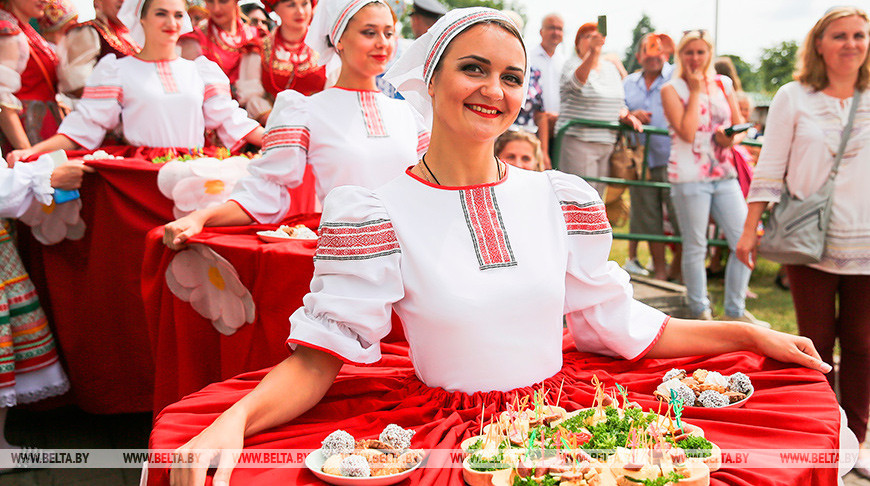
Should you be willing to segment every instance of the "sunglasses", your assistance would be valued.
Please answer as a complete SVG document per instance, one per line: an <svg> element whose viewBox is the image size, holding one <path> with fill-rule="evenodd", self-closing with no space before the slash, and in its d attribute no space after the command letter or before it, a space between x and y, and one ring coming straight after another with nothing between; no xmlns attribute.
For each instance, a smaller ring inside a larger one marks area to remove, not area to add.
<svg viewBox="0 0 870 486"><path fill-rule="evenodd" d="M689 30L684 30L683 32L683 36L696 35L700 38L705 38L708 34L708 30L706 29L693 29Z"/></svg>

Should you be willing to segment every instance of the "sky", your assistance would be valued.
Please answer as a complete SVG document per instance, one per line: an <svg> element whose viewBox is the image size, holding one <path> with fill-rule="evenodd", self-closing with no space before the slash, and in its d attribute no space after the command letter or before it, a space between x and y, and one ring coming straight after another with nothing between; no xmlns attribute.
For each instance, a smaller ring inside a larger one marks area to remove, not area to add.
<svg viewBox="0 0 870 486"><path fill-rule="evenodd" d="M559 12L565 20L565 42L561 47L565 54L569 53L577 28L584 23L596 20L599 15L607 15L608 33L605 50L623 54L631 41L631 32L645 11L658 31L666 33L678 40L684 30L702 28L715 32L716 6L719 2L719 23L717 53L722 54L735 54L756 65L764 49L784 41L793 40L799 43L814 24L830 6L845 4L829 0L711 0L613 0L599 1L577 0L514 0L525 7L528 22L523 32L529 45L540 43L539 31L541 19L550 12ZM92 0L74 0L79 9L81 21L93 18ZM870 0L851 0L846 2L870 11Z"/></svg>

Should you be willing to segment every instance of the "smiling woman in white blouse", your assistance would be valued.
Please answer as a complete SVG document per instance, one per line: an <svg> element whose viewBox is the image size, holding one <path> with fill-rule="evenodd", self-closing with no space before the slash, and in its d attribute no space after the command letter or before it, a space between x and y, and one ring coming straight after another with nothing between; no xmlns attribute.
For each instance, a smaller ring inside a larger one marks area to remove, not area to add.
<svg viewBox="0 0 870 486"><path fill-rule="evenodd" d="M800 334L811 338L824 360L832 360L835 341L839 340L841 351L839 374L840 397L850 427L861 442L866 436L870 403L870 300L866 296L870 283L870 194L866 185L870 177L870 63L868 52L870 25L866 12L855 7L837 7L829 10L809 32L799 54L799 62L794 81L782 87L774 97L767 120L764 141L748 197L749 207L743 233L737 248L737 256L752 268L758 241L757 229L762 213L770 202L779 202L785 185L794 197L803 198L817 192L829 175L856 91L862 92L850 136L835 181L831 214L822 259L818 264L786 266ZM870 479L870 452L862 445L861 457L854 470ZM828 378L833 387L836 377L832 374Z"/></svg>
<svg viewBox="0 0 870 486"><path fill-rule="evenodd" d="M392 309L402 318L417 378L425 387L410 385L399 391L419 401L439 403L446 396L467 397L479 392L492 392L488 399L542 381L558 384L559 377L577 374L580 361L562 358L563 313L577 349L630 358L716 354L746 349L827 372L831 368L820 361L808 340L736 322L700 322L672 318L633 299L627 274L607 258L612 238L598 193L578 177L554 171L534 172L508 166L493 156L495 139L513 123L526 94L527 60L522 40L512 21L494 9L452 9L410 47L385 76L422 115L433 120L430 148L418 162L376 190L352 185L334 189L326 199L310 294L290 318L291 329L287 344L295 353L271 370L257 386L178 451L183 454L191 450L242 449L245 438L293 419L318 403L332 384L343 362L374 363L381 357L380 340L390 332ZM194 467L178 464L171 472L172 485L203 484L211 455ZM229 453L222 455L213 484L228 484L234 463ZM347 395L348 404L358 400L354 392Z"/></svg>
<svg viewBox="0 0 870 486"><path fill-rule="evenodd" d="M214 129L224 145L233 148L248 142L261 145L263 129L245 113L230 96L228 79L216 64L202 57L192 61L180 58L174 50L179 36L189 25L183 0L126 0L120 15L131 31L144 30L144 47L137 55L119 58L111 53L99 61L85 88L82 99L73 112L62 122L57 134L27 149L12 151L6 159L12 162L40 153L61 149L71 150L81 147L92 150L100 146L107 132L123 122L123 136L131 145L167 148L195 148L204 146L206 129Z"/></svg>

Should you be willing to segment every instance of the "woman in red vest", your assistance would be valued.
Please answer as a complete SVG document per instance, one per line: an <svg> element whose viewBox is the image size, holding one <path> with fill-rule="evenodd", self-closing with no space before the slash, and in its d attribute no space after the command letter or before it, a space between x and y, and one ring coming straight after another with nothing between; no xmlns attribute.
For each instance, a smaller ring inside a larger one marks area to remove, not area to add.
<svg viewBox="0 0 870 486"><path fill-rule="evenodd" d="M61 118L56 101L58 56L53 47L30 26L29 20L44 15L43 8L46 2L38 0L3 0L0 4L0 109L0 128L2 132L2 149L5 154L10 150L28 148L33 144L53 134L59 125Z"/></svg>
<svg viewBox="0 0 870 486"><path fill-rule="evenodd" d="M193 32L184 35L180 38L178 43L181 48L181 56L186 59L193 60L202 55L219 65L222 71L227 75L234 90L236 83L239 78L239 66L243 52L251 48L258 40L258 35L255 28L244 23L241 18L241 13L236 0L205 0L205 4L209 14L208 21L194 28Z"/></svg>
<svg viewBox="0 0 870 486"><path fill-rule="evenodd" d="M250 116L264 125L278 92L290 88L307 96L323 90L326 82L325 66L319 66L317 53L304 42L312 16L312 11L316 3L311 0L267 0L264 4L267 9L276 13L281 18L281 24L274 32L264 39L258 49L243 56L240 67L240 75L237 85L237 96L241 105L246 108Z"/></svg>

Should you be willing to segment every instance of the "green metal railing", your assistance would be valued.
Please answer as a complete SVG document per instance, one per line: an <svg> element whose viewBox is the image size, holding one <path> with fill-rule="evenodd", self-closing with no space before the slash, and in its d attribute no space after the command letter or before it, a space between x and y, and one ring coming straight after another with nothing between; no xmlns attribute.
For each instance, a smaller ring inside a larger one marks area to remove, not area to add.
<svg viewBox="0 0 870 486"><path fill-rule="evenodd" d="M643 135L669 136L668 130L647 125L643 125L643 133L635 131L633 128L618 122L608 122L580 119L575 119L570 121L557 132L554 142L552 153L552 168L558 168L563 139L568 129L573 126L579 126L615 130L625 133L632 133ZM648 136L645 139L640 180L631 180L609 177L582 177L587 181L653 188L669 189L672 184L665 182L646 181L648 148L652 137ZM617 239L673 243L681 243L682 239L678 236L655 235L647 234L618 233L613 232L613 238ZM728 247L727 241L720 239L710 239L708 245ZM745 140L740 144L756 147L761 147L761 143L754 140Z"/></svg>

